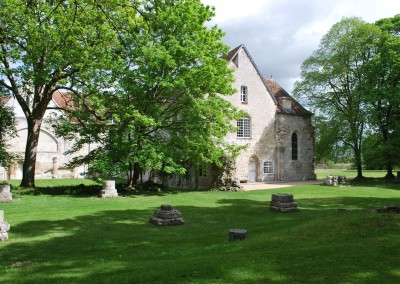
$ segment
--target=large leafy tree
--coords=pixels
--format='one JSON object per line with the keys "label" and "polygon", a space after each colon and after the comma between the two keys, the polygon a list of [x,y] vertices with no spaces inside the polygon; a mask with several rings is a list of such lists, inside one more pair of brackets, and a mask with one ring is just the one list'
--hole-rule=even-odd
{"label": "large leafy tree", "polygon": [[118,55],[123,61],[112,72],[115,84],[111,87],[96,77],[92,78],[90,85],[82,86],[80,96],[76,96],[76,107],[58,126],[58,133],[65,136],[74,136],[77,142],[71,152],[78,150],[87,143],[96,143],[89,155],[76,158],[75,163],[90,162],[92,171],[103,174],[119,174],[126,171],[130,187],[137,183],[142,172],[153,170],[168,174],[173,173],[184,174],[189,167],[209,163],[220,164],[220,158],[234,149],[225,143],[223,137],[233,129],[231,121],[239,116],[237,110],[221,96],[233,93],[231,85],[233,78],[227,64],[220,56],[227,53],[227,48],[221,41],[223,34],[217,27],[208,28],[205,24],[213,15],[213,9],[204,5],[198,0],[177,0],[171,1],[149,0],[144,2],[135,13],[128,16],[129,20],[119,34],[121,48],[117,50]]}
{"label": "large leafy tree", "polygon": [[58,90],[67,89],[74,93],[76,82],[87,80],[94,71],[104,69],[112,61],[109,55],[116,38],[115,28],[109,24],[107,11],[112,5],[115,17],[117,14],[117,6],[124,10],[118,3],[127,1],[87,0],[33,0],[29,1],[15,0],[3,0],[0,4],[0,85],[8,89],[17,100],[22,109],[27,121],[27,138],[21,186],[34,186],[36,154],[40,130],[46,110],[54,92]]}
{"label": "large leafy tree", "polygon": [[344,122],[335,130],[340,134],[345,145],[352,149],[358,178],[362,177],[362,162],[361,151],[363,135],[367,121],[366,116],[365,90],[363,86],[366,81],[366,63],[372,60],[376,52],[374,50],[380,35],[380,30],[374,24],[368,24],[357,18],[345,18],[338,23],[334,25],[322,39],[319,48],[307,59],[303,63],[301,67],[301,74],[302,80],[296,84],[295,91],[296,95],[307,97],[318,113],[322,113],[329,119]]}
{"label": "large leafy tree", "polygon": [[392,171],[394,165],[398,164],[400,156],[397,150],[400,145],[398,123],[400,119],[400,14],[394,17],[380,20],[375,23],[381,30],[380,38],[376,46],[373,50],[375,55],[371,61],[367,63],[366,74],[366,81],[364,85],[364,90],[369,109],[368,114],[368,121],[372,129],[378,133],[380,138],[376,148],[379,149],[380,160],[384,161],[387,172],[386,178],[394,178]]}
{"label": "large leafy tree", "polygon": [[12,110],[3,104],[3,99],[7,99],[3,94],[1,86],[0,89],[0,166],[7,166],[12,159],[14,157],[7,152],[8,144],[7,146],[7,141],[16,135],[15,120],[14,114]]}

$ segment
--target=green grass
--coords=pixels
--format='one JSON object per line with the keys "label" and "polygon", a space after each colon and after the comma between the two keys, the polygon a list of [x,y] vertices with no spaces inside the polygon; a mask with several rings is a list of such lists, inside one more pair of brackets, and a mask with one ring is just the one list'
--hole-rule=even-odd
{"label": "green grass", "polygon": [[[316,169],[315,172],[317,176],[317,179],[324,179],[326,176],[331,175],[337,175],[346,176],[346,178],[351,179],[356,177],[357,175],[357,171],[355,170],[345,170],[325,169],[327,170],[321,169]],[[369,178],[381,178],[385,176],[386,175],[386,171],[382,170],[363,170],[363,176]]]}
{"label": "green grass", "polygon": [[[15,195],[13,202],[0,204],[0,210],[5,210],[5,218],[11,225],[8,241],[0,242],[0,283],[398,283],[400,279],[400,214],[386,214],[370,213],[371,209],[393,204],[400,204],[400,184],[371,185],[367,183],[360,186],[332,187],[317,185],[305,185],[283,189],[240,192],[185,192],[150,195],[132,195],[109,199],[102,199],[92,196],[42,194],[38,195]],[[186,225],[173,227],[156,227],[147,221],[161,204],[171,204],[183,214]],[[298,213],[278,213],[268,210],[272,193],[292,193],[301,209]],[[248,237],[245,241],[228,242],[228,231],[231,227],[248,229]],[[17,262],[23,263],[22,268],[11,268]]]}

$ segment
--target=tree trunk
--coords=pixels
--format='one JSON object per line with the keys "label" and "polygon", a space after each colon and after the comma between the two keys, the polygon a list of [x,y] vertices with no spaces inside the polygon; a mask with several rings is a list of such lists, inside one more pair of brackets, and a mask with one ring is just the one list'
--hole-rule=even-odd
{"label": "tree trunk", "polygon": [[387,167],[387,175],[386,173],[385,179],[394,179],[395,177],[393,173],[393,168],[391,162],[388,162]]}
{"label": "tree trunk", "polygon": [[132,163],[129,163],[128,174],[128,187],[133,187],[133,186],[138,184],[138,182],[140,175],[141,169],[139,164],[138,163],[134,163],[132,166]]}
{"label": "tree trunk", "polygon": [[37,154],[37,150],[39,138],[40,131],[42,120],[40,119],[34,119],[28,120],[27,118],[28,126],[27,130],[28,132],[26,145],[25,152],[25,157],[23,167],[23,175],[20,187],[35,187],[35,167]]}
{"label": "tree trunk", "polygon": [[355,161],[355,165],[357,170],[357,174],[356,179],[361,178],[363,178],[362,171],[362,166],[361,151],[359,147],[356,147],[354,150]]}

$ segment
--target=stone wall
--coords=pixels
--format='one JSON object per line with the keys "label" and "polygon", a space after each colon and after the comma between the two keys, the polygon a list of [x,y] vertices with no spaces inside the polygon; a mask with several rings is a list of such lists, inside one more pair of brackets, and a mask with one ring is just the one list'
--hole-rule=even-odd
{"label": "stone wall", "polygon": [[[230,133],[226,138],[226,142],[247,146],[236,159],[236,179],[240,181],[249,181],[249,161],[251,167],[255,167],[256,175],[256,181],[261,181],[264,177],[261,173],[261,164],[264,159],[271,159],[273,154],[273,147],[270,145],[261,146],[259,142],[262,137],[265,137],[265,133],[273,129],[273,122],[275,111],[275,104],[264,83],[254,63],[244,49],[240,49],[238,53],[237,65],[231,62],[230,66],[234,71],[235,81],[233,85],[237,92],[231,96],[225,98],[240,109],[248,113],[251,119],[251,138],[237,138],[236,133]],[[244,104],[240,99],[240,90],[241,86],[246,86],[248,91],[248,100]],[[262,152],[263,156],[258,156]],[[233,124],[237,124],[234,120]]]}
{"label": "stone wall", "polygon": [[[278,165],[277,180],[304,180],[315,179],[314,168],[313,161],[314,163],[314,130],[311,124],[311,117],[303,117],[284,114],[277,114],[276,121],[277,138],[276,145],[277,149],[276,153]],[[296,133],[298,138],[298,160],[292,160],[292,143],[291,138],[293,133]]]}

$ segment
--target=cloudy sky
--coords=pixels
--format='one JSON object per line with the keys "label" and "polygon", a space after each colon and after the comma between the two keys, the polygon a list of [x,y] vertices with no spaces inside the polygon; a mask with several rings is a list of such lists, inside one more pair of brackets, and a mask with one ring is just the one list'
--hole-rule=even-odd
{"label": "cloudy sky", "polygon": [[339,22],[344,17],[361,17],[364,21],[372,23],[380,19],[390,17],[400,13],[400,0],[200,0],[207,5],[214,6],[216,10],[216,15],[211,22],[218,25],[226,34],[223,41],[233,49],[242,43],[246,46],[258,67],[265,77],[271,77],[290,93],[292,92],[293,84],[299,77],[301,63],[317,49],[321,39],[335,23]]}

